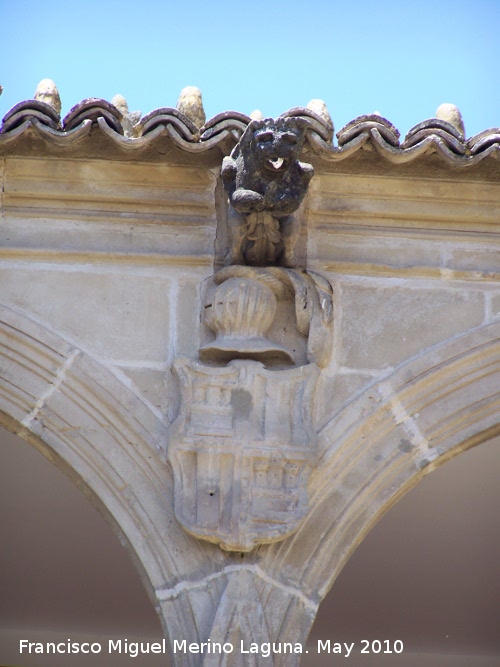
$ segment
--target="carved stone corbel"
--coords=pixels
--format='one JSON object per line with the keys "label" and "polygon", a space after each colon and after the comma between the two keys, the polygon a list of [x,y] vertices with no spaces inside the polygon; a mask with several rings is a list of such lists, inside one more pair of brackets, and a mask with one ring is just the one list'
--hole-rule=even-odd
{"label": "carved stone corbel", "polygon": [[[333,317],[333,291],[329,282],[318,273],[270,266],[266,267],[231,266],[218,271],[213,277],[213,283],[206,292],[203,316],[205,325],[216,334],[216,340],[205,344],[200,348],[200,360],[205,361],[224,362],[236,358],[250,358],[262,361],[268,366],[283,364],[302,365],[306,363],[316,363],[320,368],[327,366],[331,353]],[[269,331],[271,338],[264,337]]]}
{"label": "carved stone corbel", "polygon": [[246,264],[256,266],[281,265],[291,267],[295,265],[294,249],[299,233],[299,225],[294,215],[305,195],[314,172],[312,165],[300,161],[299,157],[304,145],[307,121],[301,117],[252,120],[231,154],[223,159],[221,175],[232,208],[230,219],[232,241],[229,260],[233,264]]}
{"label": "carved stone corbel", "polygon": [[293,215],[299,206],[313,174],[312,166],[299,161],[307,121],[299,117],[252,121],[230,156],[223,161],[222,176],[229,198],[233,218],[231,256],[232,264],[215,273],[206,290],[202,318],[206,335],[197,360],[178,359],[174,364],[181,386],[181,409],[171,429],[168,454],[175,477],[175,515],[186,531],[231,551],[248,552],[258,545],[282,539],[294,531],[308,512],[307,480],[316,460],[316,437],[312,416],[313,399],[319,371],[327,365],[331,354],[333,317],[333,290],[328,281],[318,274],[292,268],[298,224]]}

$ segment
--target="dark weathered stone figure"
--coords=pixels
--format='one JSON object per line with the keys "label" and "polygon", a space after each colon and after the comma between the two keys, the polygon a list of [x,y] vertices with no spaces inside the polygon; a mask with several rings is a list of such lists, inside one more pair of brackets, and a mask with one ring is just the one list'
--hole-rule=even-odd
{"label": "dark weathered stone figure", "polygon": [[232,245],[231,263],[261,266],[280,263],[285,266],[294,266],[294,248],[299,232],[299,225],[292,214],[298,209],[313,175],[313,165],[299,161],[305,138],[306,121],[300,117],[252,120],[229,157],[224,158],[221,174],[233,211],[231,217]]}

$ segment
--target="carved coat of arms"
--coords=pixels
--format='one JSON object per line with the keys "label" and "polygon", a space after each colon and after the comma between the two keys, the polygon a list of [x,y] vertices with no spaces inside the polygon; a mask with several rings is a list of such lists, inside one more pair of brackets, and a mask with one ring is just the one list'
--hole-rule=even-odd
{"label": "carved coat of arms", "polygon": [[175,516],[187,532],[231,551],[247,552],[259,544],[280,540],[293,532],[308,513],[307,480],[316,459],[316,438],[310,410],[319,370],[328,364],[332,345],[333,295],[331,283],[315,272],[294,269],[294,246],[301,228],[293,214],[298,209],[313,173],[312,166],[298,160],[305,140],[306,121],[297,117],[251,121],[231,155],[224,160],[221,176],[229,196],[232,245],[229,265],[216,272],[206,293],[201,318],[210,336],[199,349],[200,361],[179,359],[173,364],[180,381],[182,398],[179,415],[171,427],[167,454],[174,473]]}
{"label": "carved coat of arms", "polygon": [[234,360],[227,367],[215,368],[195,361],[177,360],[176,367],[182,386],[182,409],[173,426],[169,449],[169,457],[176,476],[181,482],[175,488],[175,508],[177,519],[189,533],[219,544],[223,549],[246,552],[260,543],[282,539],[296,528],[307,512],[306,484],[315,447],[315,436],[309,411],[311,396],[319,370],[315,364],[279,371],[267,370],[262,363],[246,360]]}

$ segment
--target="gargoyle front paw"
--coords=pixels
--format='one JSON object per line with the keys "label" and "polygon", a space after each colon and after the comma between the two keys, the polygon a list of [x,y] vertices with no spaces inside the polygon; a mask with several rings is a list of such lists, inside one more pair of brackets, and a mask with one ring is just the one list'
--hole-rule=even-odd
{"label": "gargoyle front paw", "polygon": [[232,196],[231,201],[234,208],[241,213],[248,213],[263,210],[264,202],[264,197],[256,191],[244,189],[236,189]]}

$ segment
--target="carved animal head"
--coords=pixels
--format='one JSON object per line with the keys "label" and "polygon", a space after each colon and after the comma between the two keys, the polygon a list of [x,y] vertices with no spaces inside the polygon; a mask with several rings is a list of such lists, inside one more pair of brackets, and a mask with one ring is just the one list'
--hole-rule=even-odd
{"label": "carved animal head", "polygon": [[262,266],[280,261],[289,266],[295,265],[293,249],[299,235],[299,227],[291,215],[299,208],[314,172],[312,165],[298,160],[304,144],[307,121],[299,117],[282,117],[275,119],[254,120],[248,125],[239,142],[230,155],[224,158],[221,171],[221,176],[231,204],[235,211],[245,216],[232,230],[234,251],[233,261],[240,261],[244,258],[249,265]]}
{"label": "carved animal head", "polygon": [[305,139],[305,131],[308,126],[307,121],[300,117],[282,117],[275,119],[253,120],[247,127],[239,142],[230,155],[223,159],[221,175],[232,205],[241,213],[267,210],[277,217],[290,214],[297,209],[306,191],[313,172],[312,166],[299,160]]}
{"label": "carved animal head", "polygon": [[262,120],[255,120],[250,123],[240,141],[240,151],[243,156],[251,156],[255,163],[254,168],[264,173],[269,172],[270,177],[275,179],[288,170],[294,162],[298,160],[304,144],[306,123],[303,118],[281,118],[273,119],[269,118]]}

